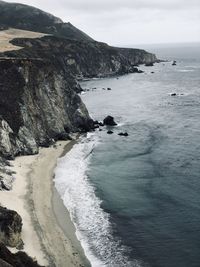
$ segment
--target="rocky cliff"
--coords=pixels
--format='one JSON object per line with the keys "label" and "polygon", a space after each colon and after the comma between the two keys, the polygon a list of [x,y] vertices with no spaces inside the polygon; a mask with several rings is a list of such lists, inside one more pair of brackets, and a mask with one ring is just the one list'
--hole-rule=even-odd
{"label": "rocky cliff", "polygon": [[12,51],[4,53],[4,56],[11,57],[18,57],[51,58],[51,60],[58,60],[74,75],[80,75],[84,77],[101,77],[124,74],[132,72],[134,65],[158,62],[155,55],[139,49],[124,49],[113,47],[101,42],[85,42],[74,40],[67,40],[64,38],[60,38],[53,36],[45,36],[45,37],[33,39],[29,39],[17,38],[11,41],[13,45],[23,47],[25,48],[18,51]]}
{"label": "rocky cliff", "polygon": [[143,50],[135,49],[120,49],[108,46],[107,44],[96,42],[85,42],[74,40],[67,40],[64,38],[52,36],[45,36],[45,37],[33,39],[27,38],[17,38],[11,41],[16,46],[24,47],[19,50],[8,51],[0,54],[0,83],[1,87],[0,94],[0,153],[7,158],[12,158],[17,155],[22,154],[31,154],[38,153],[38,146],[46,146],[59,139],[66,139],[70,132],[87,131],[92,129],[92,122],[85,106],[77,94],[81,90],[75,78],[92,77],[104,77],[110,75],[116,75],[128,73],[132,71],[134,65],[156,61],[156,56]]}
{"label": "rocky cliff", "polygon": [[[5,168],[8,163],[7,159],[12,159],[18,155],[38,153],[39,146],[48,146],[58,140],[68,139],[70,134],[76,132],[85,132],[93,130],[94,126],[86,108],[78,94],[81,90],[77,80],[87,77],[104,77],[112,75],[119,75],[134,72],[135,65],[156,62],[156,56],[143,50],[135,49],[127,49],[112,47],[104,43],[97,42],[79,30],[69,23],[63,23],[59,18],[35,8],[19,4],[9,4],[0,0],[0,27],[2,31],[10,27],[52,34],[39,38],[15,38],[10,41],[14,46],[10,45],[4,50],[1,46],[0,61],[0,190],[10,190],[12,186],[12,173]],[[11,255],[4,245],[19,246],[22,223],[18,214],[0,207],[0,241],[5,244],[0,246],[0,266],[39,266],[23,254]]]}
{"label": "rocky cliff", "polygon": [[32,59],[9,58],[5,59],[0,59],[0,82],[1,86],[0,95],[0,154],[7,158],[12,158],[17,155],[22,154],[34,154],[38,152],[38,146],[46,146],[59,139],[67,139],[70,132],[87,131],[92,127],[92,122],[84,105],[76,92],[77,84],[76,82],[62,65],[52,61],[38,58]]}

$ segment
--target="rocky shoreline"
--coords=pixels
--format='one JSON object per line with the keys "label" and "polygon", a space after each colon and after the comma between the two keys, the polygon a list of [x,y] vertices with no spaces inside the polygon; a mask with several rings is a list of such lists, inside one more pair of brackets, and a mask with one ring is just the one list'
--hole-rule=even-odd
{"label": "rocky shoreline", "polygon": [[[10,163],[16,156],[38,154],[40,147],[48,147],[60,140],[70,140],[71,133],[84,133],[95,129],[95,123],[89,115],[87,109],[78,94],[82,90],[77,80],[96,78],[139,72],[135,65],[142,64],[152,64],[159,61],[155,55],[139,49],[127,49],[112,47],[104,43],[97,42],[79,30],[69,23],[65,23],[52,15],[29,6],[17,4],[9,4],[0,0],[0,27],[1,33],[5,38],[4,46],[0,50],[0,190],[7,191],[11,190],[15,175],[14,171],[9,167]],[[6,248],[7,245],[14,247],[21,248],[22,244],[21,232],[23,232],[23,222],[19,214],[13,211],[0,207],[0,253],[1,266],[40,266],[24,253],[11,254]],[[23,26],[20,22],[26,11],[28,16],[23,18]],[[38,21],[38,13],[43,20]],[[15,17],[11,16],[15,11]],[[9,225],[9,229],[4,225]],[[11,260],[6,262],[7,258]]]}

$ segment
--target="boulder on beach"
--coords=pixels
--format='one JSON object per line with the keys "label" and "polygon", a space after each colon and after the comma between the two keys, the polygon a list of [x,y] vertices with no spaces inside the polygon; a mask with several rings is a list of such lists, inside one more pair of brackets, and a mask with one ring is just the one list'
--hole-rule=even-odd
{"label": "boulder on beach", "polygon": [[108,132],[107,130],[107,134],[113,134],[113,131],[109,130]]}
{"label": "boulder on beach", "polygon": [[177,62],[176,61],[175,59],[172,64],[172,66],[175,66]]}
{"label": "boulder on beach", "polygon": [[103,124],[106,125],[111,126],[115,126],[118,124],[114,121],[114,117],[113,117],[109,115],[103,120]]}
{"label": "boulder on beach", "polygon": [[21,238],[22,224],[22,219],[20,215],[15,211],[11,210],[9,210],[6,208],[0,206],[0,242],[1,242],[8,246],[13,247],[22,248],[23,246],[23,242]]}

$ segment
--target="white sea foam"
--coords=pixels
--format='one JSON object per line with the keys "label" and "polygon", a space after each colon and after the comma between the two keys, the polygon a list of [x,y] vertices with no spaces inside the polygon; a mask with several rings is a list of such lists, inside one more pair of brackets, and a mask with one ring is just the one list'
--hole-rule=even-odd
{"label": "white sea foam", "polygon": [[195,70],[189,69],[180,69],[176,71],[180,72],[193,72]]}
{"label": "white sea foam", "polygon": [[184,67],[186,67],[186,68],[199,69],[200,67],[199,65],[189,65]]}
{"label": "white sea foam", "polygon": [[55,185],[64,203],[70,214],[71,218],[75,225],[77,237],[80,241],[87,257],[91,263],[93,267],[128,267],[139,266],[137,262],[128,262],[128,259],[122,253],[123,249],[118,241],[114,240],[108,214],[101,209],[101,201],[95,194],[95,190],[87,175],[88,168],[92,151],[98,144],[98,138],[93,134],[91,134],[73,147],[64,157],[59,159],[55,173]]}

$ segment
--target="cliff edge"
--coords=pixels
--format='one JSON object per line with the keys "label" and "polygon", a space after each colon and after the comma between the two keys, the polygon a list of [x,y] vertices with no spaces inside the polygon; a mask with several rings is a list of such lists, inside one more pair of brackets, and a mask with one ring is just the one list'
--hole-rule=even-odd
{"label": "cliff edge", "polygon": [[[83,133],[94,129],[94,124],[84,104],[78,94],[82,91],[77,81],[84,78],[101,77],[130,73],[135,71],[135,65],[158,62],[156,56],[143,50],[137,49],[127,49],[112,47],[104,43],[96,41],[69,23],[65,23],[60,19],[36,8],[25,5],[0,1],[0,35],[1,39],[0,48],[0,190],[10,190],[12,186],[12,173],[5,168],[16,155],[37,154],[40,146],[48,146],[59,140],[68,140],[71,133]],[[5,247],[7,232],[5,225],[9,214],[9,224],[14,225],[17,217],[17,240],[21,242],[21,231],[22,223],[19,215],[0,207],[1,211],[0,222],[0,242],[4,242],[0,247],[0,265],[5,266],[23,266],[28,261],[30,266],[38,266],[23,254],[12,255]],[[17,246],[19,242],[16,242],[16,233],[11,233],[8,240],[10,246]],[[5,260],[10,256],[10,261]]]}

